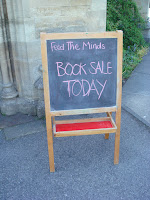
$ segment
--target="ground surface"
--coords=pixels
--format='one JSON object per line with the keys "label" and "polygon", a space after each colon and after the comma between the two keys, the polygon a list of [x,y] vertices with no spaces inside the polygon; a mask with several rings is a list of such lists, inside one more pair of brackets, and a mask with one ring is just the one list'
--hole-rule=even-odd
{"label": "ground surface", "polygon": [[[110,135],[110,140],[105,140],[103,135],[84,136],[63,138],[54,138],[55,165],[56,169],[56,173],[50,173],[48,159],[46,130],[13,139],[5,139],[6,134],[5,129],[1,130],[0,135],[0,157],[1,163],[0,172],[1,176],[0,183],[0,199],[5,200],[19,199],[23,200],[32,199],[39,200],[48,199],[55,199],[59,200],[66,199],[100,199],[105,200],[112,199],[139,199],[150,200],[150,172],[149,168],[150,164],[150,131],[148,127],[124,110],[122,110],[121,136],[120,151],[120,161],[119,165],[113,165],[114,143],[114,134]],[[36,120],[38,125],[39,120]],[[43,127],[42,121],[41,126]],[[20,124],[21,126],[25,124]]]}

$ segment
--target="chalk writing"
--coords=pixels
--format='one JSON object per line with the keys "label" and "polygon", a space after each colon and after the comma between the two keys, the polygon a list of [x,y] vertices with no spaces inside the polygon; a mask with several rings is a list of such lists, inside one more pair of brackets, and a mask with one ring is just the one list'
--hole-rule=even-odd
{"label": "chalk writing", "polygon": [[[107,62],[105,66],[104,60],[103,62],[102,60],[100,64],[100,61],[96,62],[98,63],[94,62],[90,62],[90,64],[89,65],[80,63],[81,64],[74,64],[74,65],[69,62],[65,63],[65,64],[62,62],[56,62],[57,68],[57,70],[58,76],[62,76],[66,75],[70,76],[75,75],[75,76],[84,74],[87,75],[88,71],[91,74],[97,74],[98,72],[102,74],[111,74],[113,73],[109,70],[113,67],[109,66],[111,65],[111,62]],[[87,66],[90,66],[90,69],[87,70]],[[76,70],[76,74],[75,72]]]}
{"label": "chalk writing", "polygon": [[75,41],[68,41],[64,43],[60,45],[60,44],[55,42],[51,42],[51,49],[52,53],[54,51],[64,51],[62,50],[72,51],[77,50],[75,51],[84,50],[88,50],[86,49],[91,50],[93,49],[98,50],[104,50],[105,48],[105,44],[104,44],[101,42],[97,43],[93,43],[88,41],[89,42],[82,42],[82,44],[80,47],[79,44],[74,42]]}
{"label": "chalk writing", "polygon": [[63,81],[63,83],[67,83],[67,87],[66,87],[68,92],[68,96],[71,97],[71,95],[75,96],[79,96],[81,93],[82,91],[82,95],[83,97],[88,96],[90,95],[91,91],[95,91],[94,92],[93,94],[98,96],[98,98],[99,100],[104,90],[105,86],[107,82],[107,81],[106,79],[103,85],[99,80],[95,79],[97,80],[92,79],[91,83],[87,80],[83,79],[81,80],[71,80]]}

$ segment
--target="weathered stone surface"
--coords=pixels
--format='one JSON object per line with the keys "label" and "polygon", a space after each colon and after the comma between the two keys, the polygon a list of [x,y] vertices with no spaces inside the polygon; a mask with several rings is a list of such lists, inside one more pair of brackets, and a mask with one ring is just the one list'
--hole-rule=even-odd
{"label": "weathered stone surface", "polygon": [[144,38],[146,42],[150,43],[150,22],[148,20],[146,28],[143,32]]}
{"label": "weathered stone surface", "polygon": [[1,113],[5,115],[13,115],[17,113],[17,107],[16,98],[12,99],[9,99],[1,100]]}
{"label": "weathered stone surface", "polygon": [[9,127],[4,129],[4,133],[6,138],[6,140],[10,140],[14,139],[27,135],[40,132],[45,131],[46,129],[44,122],[42,120],[38,120],[36,121],[27,123],[18,125],[17,126]]}
{"label": "weathered stone surface", "polygon": [[35,115],[36,115],[37,103],[37,101],[33,100],[24,99],[22,98],[18,98],[17,101],[17,105],[18,111],[24,114]]}
{"label": "weathered stone surface", "polygon": [[139,9],[139,11],[144,19],[146,20],[148,17],[149,9],[148,11],[149,7],[149,0],[141,0],[143,1],[139,0],[134,0],[136,3]]}
{"label": "weathered stone surface", "polygon": [[54,0],[43,0],[45,1],[37,0],[31,0],[33,1],[30,0],[31,6],[32,7],[40,7],[47,6],[45,7],[49,6],[54,7],[52,6],[61,7],[66,6],[70,6],[70,0],[64,0],[66,1],[62,0],[56,0],[58,1]]}
{"label": "weathered stone surface", "polygon": [[39,118],[43,118],[45,115],[45,106],[44,101],[40,101],[38,102],[37,111],[37,115]]}
{"label": "weathered stone surface", "polygon": [[4,129],[3,128],[15,126],[20,124],[29,123],[29,122],[38,120],[38,118],[34,116],[29,115],[25,115],[21,113],[17,113],[17,114],[9,116],[7,116],[0,114],[0,129]]}
{"label": "weathered stone surface", "polygon": [[13,98],[15,99],[1,100],[1,113],[5,115],[13,115],[19,112],[24,113],[22,114],[36,115],[37,111],[36,112],[37,108],[37,102],[36,100],[32,100],[20,98]]}

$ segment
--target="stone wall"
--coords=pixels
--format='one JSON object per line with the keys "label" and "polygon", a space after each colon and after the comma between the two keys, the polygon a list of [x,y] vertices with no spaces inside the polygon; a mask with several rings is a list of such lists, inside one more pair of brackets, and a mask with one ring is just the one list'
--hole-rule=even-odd
{"label": "stone wall", "polygon": [[[43,92],[42,82],[41,61],[40,38],[40,32],[98,32],[105,31],[106,25],[106,10],[107,0],[56,0],[2,0],[0,4],[2,13],[1,16],[1,23],[3,25],[0,43],[4,53],[5,60],[9,62],[1,64],[1,68],[4,72],[0,76],[1,104],[0,103],[1,112],[9,115],[17,112],[21,112],[29,114],[37,114],[41,117],[44,113]],[[3,95],[5,89],[4,77],[10,75],[8,82],[12,84],[9,90],[13,91],[15,95]],[[4,66],[6,67],[7,64],[8,71],[4,70]],[[8,87],[6,93],[8,91]]]}
{"label": "stone wall", "polygon": [[144,19],[147,20],[149,11],[149,6],[150,0],[134,0],[136,3],[139,9],[139,11]]}
{"label": "stone wall", "polygon": [[143,1],[139,0],[133,0],[136,2],[139,9],[139,11],[144,19],[147,21],[146,27],[144,31],[143,32],[144,38],[146,42],[150,43],[150,23],[149,14],[150,14],[149,12],[150,0],[141,0]]}

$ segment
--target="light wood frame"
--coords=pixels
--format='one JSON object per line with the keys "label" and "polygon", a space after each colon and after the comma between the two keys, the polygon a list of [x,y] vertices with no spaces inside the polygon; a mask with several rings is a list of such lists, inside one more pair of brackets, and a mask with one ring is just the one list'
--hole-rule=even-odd
{"label": "light wood frame", "polygon": [[[44,93],[45,106],[46,120],[47,133],[48,149],[49,157],[50,173],[55,171],[54,161],[53,140],[53,134],[52,125],[53,123],[54,135],[56,137],[60,137],[71,136],[82,135],[101,134],[105,134],[105,139],[109,139],[109,133],[115,133],[115,139],[114,160],[114,164],[119,164],[119,155],[120,137],[120,133],[121,111],[121,107],[122,85],[122,66],[123,44],[123,31],[118,31],[114,32],[94,33],[40,33],[41,41],[41,45],[42,63],[43,71]],[[47,47],[46,40],[69,39],[85,39],[87,38],[117,38],[117,83],[116,102],[116,106],[110,107],[93,108],[81,109],[70,110],[50,111],[50,104],[49,83],[48,70],[47,51]],[[104,120],[110,120],[114,128],[104,129],[98,129],[79,131],[71,131],[56,133],[55,129],[55,125],[59,123],[70,123],[77,122],[79,123],[85,121],[84,119],[80,120],[62,121],[56,121],[55,116],[73,115],[86,114],[92,114],[95,113],[107,113],[107,118]],[[111,116],[112,112],[116,112],[116,118],[114,122]],[[86,121],[90,121],[93,119],[89,119]]]}

